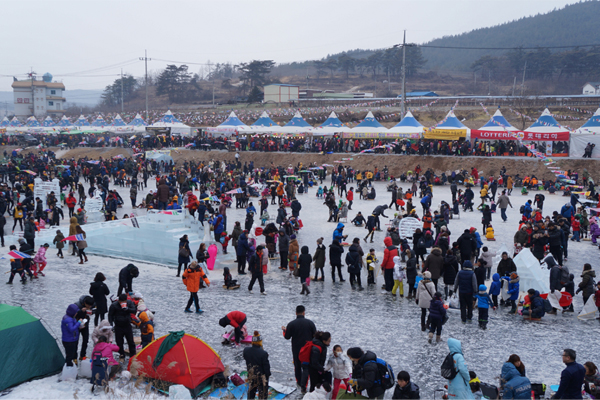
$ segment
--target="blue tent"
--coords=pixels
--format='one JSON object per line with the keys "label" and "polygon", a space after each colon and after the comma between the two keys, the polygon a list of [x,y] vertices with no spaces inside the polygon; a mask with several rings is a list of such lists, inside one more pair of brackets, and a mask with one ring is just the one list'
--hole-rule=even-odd
{"label": "blue tent", "polygon": [[140,114],[136,114],[135,118],[127,125],[132,126],[147,126],[147,124],[143,119]]}
{"label": "blue tent", "polygon": [[163,116],[159,122],[161,122],[169,124],[177,123],[181,123],[172,113],[169,109],[166,114]]}
{"label": "blue tent", "polygon": [[226,120],[218,126],[246,126],[237,116],[237,115],[232,111]]}
{"label": "blue tent", "polygon": [[269,116],[266,111],[264,111],[257,121],[250,126],[255,127],[266,127],[277,126],[277,125]]}
{"label": "blue tent", "polygon": [[388,130],[377,121],[371,111],[369,111],[364,120],[355,127],[350,130],[353,132],[363,132],[367,133],[374,132],[384,132]]}
{"label": "blue tent", "polygon": [[423,132],[423,125],[416,120],[411,112],[407,110],[407,112],[402,120],[388,131],[390,133],[396,133],[400,135],[400,137],[411,137],[415,135],[419,134]]}
{"label": "blue tent", "polygon": [[10,121],[10,126],[13,127],[22,127],[22,123],[18,120],[16,116]]}
{"label": "blue tent", "polygon": [[325,128],[333,127],[334,128],[340,128],[344,126],[335,113],[335,112],[332,111],[327,120],[323,122],[320,126],[320,127]]}
{"label": "blue tent", "polygon": [[237,133],[248,133],[252,132],[252,129],[242,122],[236,115],[232,110],[227,119],[222,123],[216,127],[208,128],[208,132],[216,134],[225,134],[229,135]]}
{"label": "blue tent", "polygon": [[286,124],[285,123],[285,127],[312,127],[309,123],[305,121],[300,112],[296,112],[292,119]]}
{"label": "blue tent", "polygon": [[38,120],[33,116],[32,116],[28,118],[26,122],[26,127],[39,127],[41,126]]}
{"label": "blue tent", "polygon": [[[546,108],[541,115],[536,121],[535,123],[530,126],[527,130],[531,130],[531,128],[548,127],[562,128],[560,125],[551,114],[547,108]],[[560,130],[564,131],[564,129]]]}
{"label": "blue tent", "polygon": [[119,114],[117,114],[117,115],[114,119],[111,125],[112,126],[120,127],[122,126],[126,126],[125,122]]}
{"label": "blue tent", "polygon": [[596,128],[600,127],[600,107],[595,113],[581,128]]}
{"label": "blue tent", "polygon": [[65,116],[63,116],[60,120],[58,124],[58,126],[63,127],[67,127],[72,126],[72,125],[69,119]]}
{"label": "blue tent", "polygon": [[10,126],[10,119],[9,121],[7,117],[3,117],[5,118],[0,122],[0,127],[6,127]]}
{"label": "blue tent", "polygon": [[50,116],[48,116],[44,119],[43,124],[43,126],[46,127],[52,127],[56,126],[56,125]]}
{"label": "blue tent", "polygon": [[490,120],[484,126],[480,128],[481,130],[494,131],[501,131],[510,130],[518,130],[512,126],[505,118],[502,114],[499,109],[498,109],[494,114]]}
{"label": "blue tent", "polygon": [[437,129],[467,129],[467,127],[459,121],[452,110],[447,114],[445,121],[436,126]]}
{"label": "blue tent", "polygon": [[90,124],[88,120],[82,115],[80,115],[80,117],[75,121],[74,125],[79,126],[90,126]]}
{"label": "blue tent", "polygon": [[100,114],[92,124],[92,126],[97,127],[102,127],[107,125],[106,121],[105,121],[101,115]]}

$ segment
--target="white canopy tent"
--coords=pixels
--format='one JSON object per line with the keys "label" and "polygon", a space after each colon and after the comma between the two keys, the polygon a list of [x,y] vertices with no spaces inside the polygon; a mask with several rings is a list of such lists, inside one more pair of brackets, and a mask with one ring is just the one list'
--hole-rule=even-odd
{"label": "white canopy tent", "polygon": [[182,123],[174,116],[169,109],[165,115],[161,118],[162,119],[149,126],[153,127],[166,128],[170,128],[171,134],[176,134],[185,136],[190,135],[192,131],[191,127]]}
{"label": "white canopy tent", "polygon": [[229,136],[237,134],[249,133],[253,132],[251,128],[242,122],[232,110],[227,119],[217,127],[211,127],[207,129],[207,132],[217,136],[222,135]]}
{"label": "white canopy tent", "polygon": [[575,157],[583,157],[587,143],[594,144],[599,149],[592,151],[592,158],[600,158],[600,107],[590,119],[580,128],[570,135],[570,156]]}
{"label": "white canopy tent", "polygon": [[313,136],[332,136],[339,133],[342,133],[348,130],[347,126],[344,125],[339,119],[336,114],[332,111],[327,120],[323,122],[320,126],[313,128]]}
{"label": "white canopy tent", "polygon": [[423,131],[423,125],[419,122],[416,119],[410,111],[407,111],[403,119],[397,124],[393,127],[388,130],[388,133],[393,134],[394,138],[395,137],[419,138]]}

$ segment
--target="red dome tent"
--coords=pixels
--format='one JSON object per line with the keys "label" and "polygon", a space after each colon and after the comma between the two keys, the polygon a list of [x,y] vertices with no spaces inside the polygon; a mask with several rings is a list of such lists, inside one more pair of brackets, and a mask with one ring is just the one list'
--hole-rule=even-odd
{"label": "red dome tent", "polygon": [[133,375],[175,384],[180,384],[196,393],[211,382],[211,378],[215,375],[223,372],[225,368],[219,356],[207,343],[197,337],[181,332],[172,332],[154,341],[129,360],[128,369]]}

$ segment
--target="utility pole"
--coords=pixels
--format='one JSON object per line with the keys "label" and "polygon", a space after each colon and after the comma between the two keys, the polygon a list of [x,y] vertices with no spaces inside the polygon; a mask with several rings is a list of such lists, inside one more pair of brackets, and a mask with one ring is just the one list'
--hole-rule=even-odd
{"label": "utility pole", "polygon": [[491,71],[488,71],[488,96],[490,96],[491,92]]}
{"label": "utility pole", "polygon": [[523,96],[524,92],[524,85],[526,72],[527,62],[526,60],[524,67],[522,82],[521,91],[521,96]]}
{"label": "utility pole", "polygon": [[309,86],[309,69],[307,65],[306,83],[306,88],[308,92]]}
{"label": "utility pole", "polygon": [[515,75],[514,80],[512,93],[512,97],[516,96],[515,95],[516,81],[517,77]]}
{"label": "utility pole", "polygon": [[123,79],[123,71],[121,67],[121,111],[123,114],[124,110],[124,89],[123,84],[124,86]]}
{"label": "utility pole", "polygon": [[405,80],[406,60],[406,56],[405,52],[406,46],[406,30],[404,30],[404,33],[402,49],[402,92],[401,115],[401,119],[404,118],[405,113],[406,93]]}
{"label": "utility pole", "polygon": [[147,57],[147,50],[145,50],[145,56],[142,58],[141,56],[139,59],[144,61],[145,63],[145,88],[146,100],[145,104],[146,108],[146,121],[150,120],[149,119],[148,106],[148,83],[147,62],[152,60]]}

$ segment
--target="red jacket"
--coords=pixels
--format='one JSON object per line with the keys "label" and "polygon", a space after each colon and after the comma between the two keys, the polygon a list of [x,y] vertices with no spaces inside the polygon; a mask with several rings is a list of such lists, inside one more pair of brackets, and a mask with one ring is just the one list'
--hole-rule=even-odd
{"label": "red jacket", "polygon": [[230,322],[230,325],[234,327],[235,328],[239,327],[242,322],[246,319],[246,314],[240,311],[233,311],[227,314],[227,316]]}
{"label": "red jacket", "polygon": [[575,218],[573,221],[571,226],[573,230],[573,232],[578,231],[580,231],[581,224],[580,224],[579,220]]}
{"label": "red jacket", "polygon": [[348,201],[353,201],[354,194],[351,190],[347,192],[347,196],[346,197]]}
{"label": "red jacket", "polygon": [[67,205],[68,208],[74,208],[76,205],[77,201],[75,197],[73,196],[69,196],[65,201]]}
{"label": "red jacket", "polygon": [[384,255],[383,260],[381,265],[382,269],[393,269],[395,264],[394,263],[393,258],[398,255],[398,251],[397,247],[393,246],[391,237],[386,237],[384,240],[384,244],[386,245],[386,249],[384,251]]}

